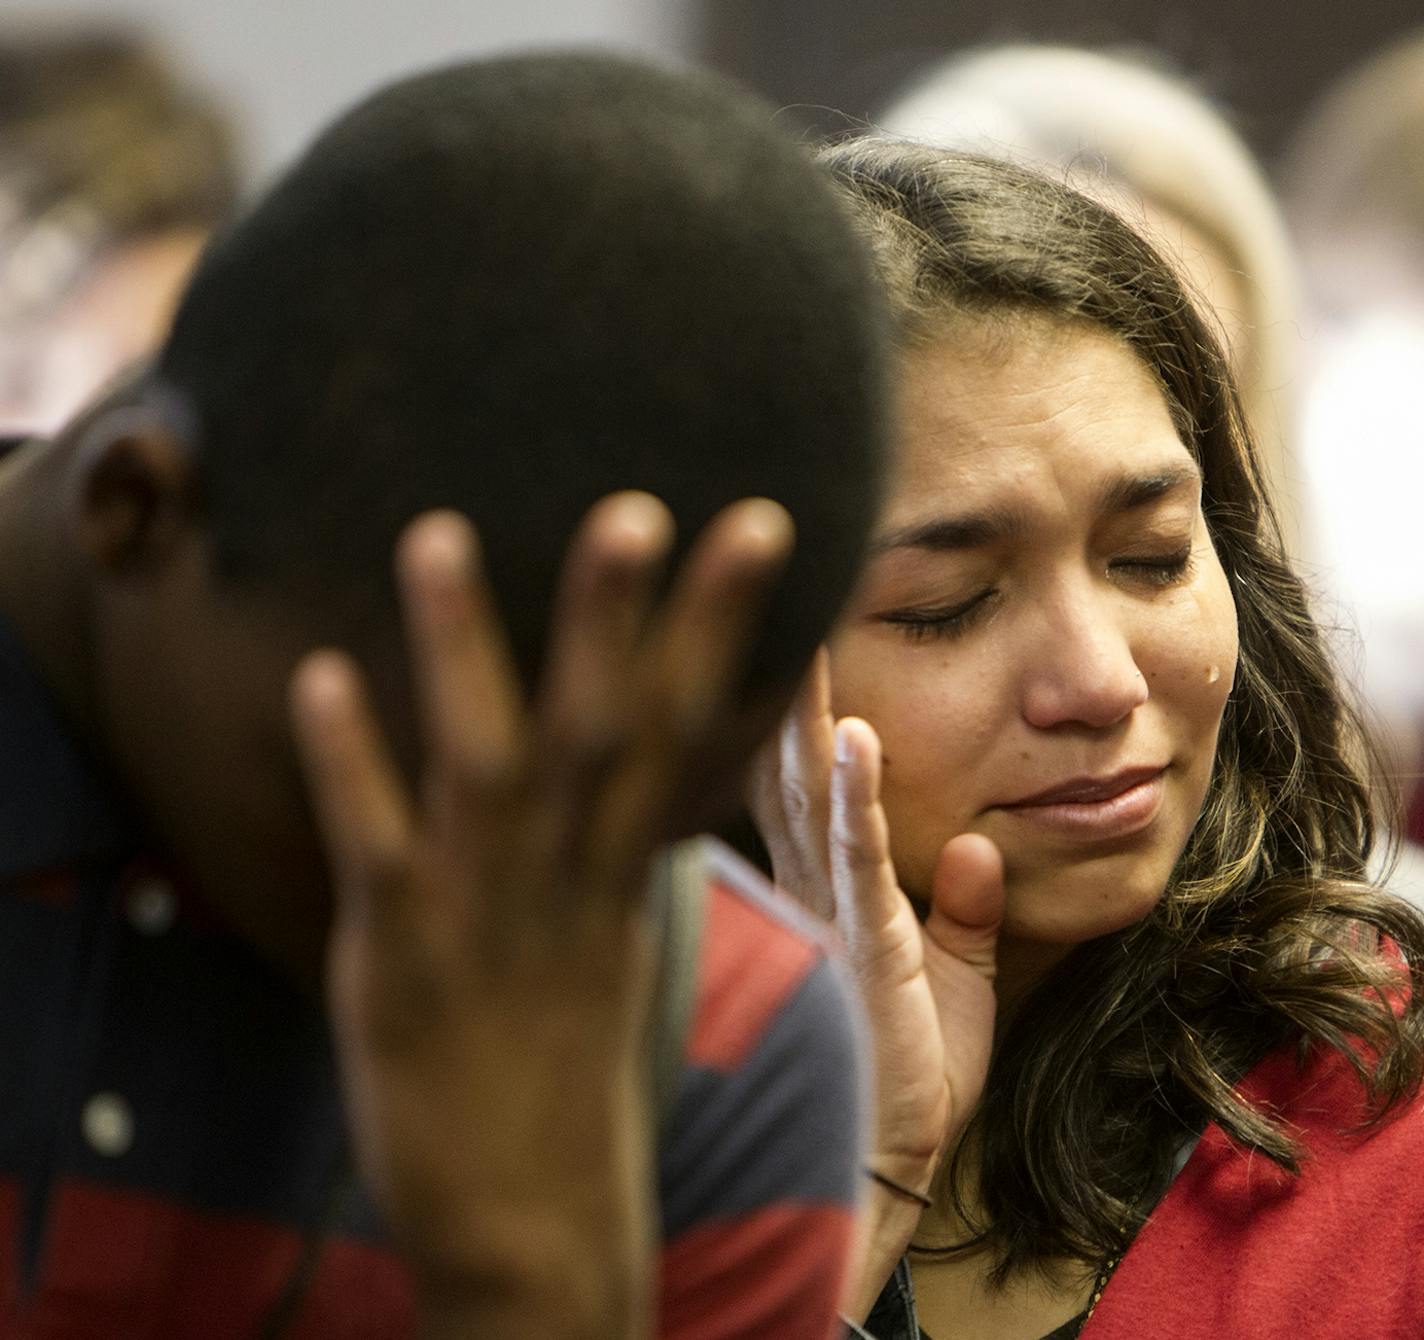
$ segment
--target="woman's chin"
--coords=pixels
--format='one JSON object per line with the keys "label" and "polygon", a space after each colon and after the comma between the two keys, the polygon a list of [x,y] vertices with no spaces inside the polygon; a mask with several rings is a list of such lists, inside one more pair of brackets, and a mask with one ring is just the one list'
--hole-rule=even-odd
{"label": "woman's chin", "polygon": [[1069,946],[1128,928],[1145,919],[1163,897],[1168,872],[1136,878],[1065,878],[1061,870],[1053,876],[1042,880],[1017,880],[1010,874],[1006,891],[1006,911],[1002,935],[1016,939]]}

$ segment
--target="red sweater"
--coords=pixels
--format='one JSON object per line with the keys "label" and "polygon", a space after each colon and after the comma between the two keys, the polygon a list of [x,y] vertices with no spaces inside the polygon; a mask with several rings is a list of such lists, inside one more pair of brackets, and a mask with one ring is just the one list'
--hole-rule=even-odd
{"label": "red sweater", "polygon": [[1239,1086],[1246,1096],[1274,1111],[1295,1126],[1310,1156],[1298,1178],[1233,1144],[1219,1127],[1212,1125],[1115,1272],[1082,1336],[1084,1340],[1398,1340],[1424,1335],[1424,1105],[1417,1100],[1365,1133],[1348,1133],[1363,1117],[1361,1087],[1343,1057],[1334,1052],[1317,1055],[1302,1071],[1288,1053],[1273,1054],[1255,1068]]}

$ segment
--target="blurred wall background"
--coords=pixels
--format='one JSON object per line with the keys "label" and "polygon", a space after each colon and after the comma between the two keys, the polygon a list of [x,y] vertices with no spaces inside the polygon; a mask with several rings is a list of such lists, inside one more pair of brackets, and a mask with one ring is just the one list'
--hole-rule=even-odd
{"label": "blurred wall background", "polygon": [[208,84],[226,103],[236,121],[250,174],[261,177],[295,152],[322,122],[377,84],[417,68],[457,57],[548,43],[596,43],[674,57],[690,46],[689,0],[407,0],[45,0],[0,0],[0,24],[98,20],[111,25],[131,23],[153,34],[194,77]]}
{"label": "blurred wall background", "polygon": [[1048,41],[1095,45],[1138,45],[1160,51],[1234,110],[1243,134],[1269,163],[1308,103],[1332,77],[1392,37],[1424,21],[1421,0],[1371,0],[1344,6],[1333,0],[982,0],[695,0],[695,48],[703,58],[746,81],[789,109],[788,115],[816,129],[845,129],[845,120],[827,109],[861,120],[883,107],[905,80],[949,52],[966,46],[1024,41]]}
{"label": "blurred wall background", "polygon": [[1371,0],[1343,11],[1329,0],[1167,0],[1150,6],[1138,0],[636,0],[141,0],[0,0],[0,23],[89,19],[140,25],[164,42],[176,58],[226,99],[245,139],[251,170],[260,176],[288,156],[334,111],[385,79],[443,59],[546,43],[595,43],[707,62],[748,82],[808,125],[831,129],[870,115],[911,75],[958,47],[1019,40],[1148,45],[1163,52],[1237,111],[1242,131],[1269,162],[1305,106],[1328,79],[1388,38],[1424,19],[1420,0]]}

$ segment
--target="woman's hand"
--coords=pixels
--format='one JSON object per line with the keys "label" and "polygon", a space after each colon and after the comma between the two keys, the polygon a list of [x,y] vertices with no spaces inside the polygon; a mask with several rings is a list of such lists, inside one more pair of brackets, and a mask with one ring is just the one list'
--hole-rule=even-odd
{"label": "woman's hand", "polygon": [[649,856],[668,835],[670,797],[723,722],[767,587],[789,552],[792,524],[781,507],[756,499],[725,510],[698,540],[660,609],[652,606],[671,538],[671,518],[654,498],[619,494],[594,507],[569,550],[540,696],[525,703],[466,522],[449,512],[418,519],[402,541],[397,561],[424,742],[424,774],[415,793],[399,777],[357,666],[339,651],[314,652],[298,667],[292,690],[295,728],[332,867],[336,901],[328,964],[328,995],[358,1159],[415,1278],[426,1336],[638,1337],[648,1330],[656,1235],[644,1041],[653,964],[641,913]]}
{"label": "woman's hand", "polygon": [[[890,855],[887,819],[879,799],[880,755],[878,736],[864,720],[832,718],[827,656],[822,651],[779,736],[762,751],[752,785],[751,806],[773,861],[776,882],[838,927],[869,1018],[875,1054],[876,1113],[869,1167],[916,1192],[926,1194],[943,1153],[954,1143],[979,1100],[989,1065],[995,1014],[995,949],[1003,908],[1002,861],[993,843],[978,834],[959,835],[946,843],[933,878],[928,918],[922,926],[898,883]],[[864,1316],[913,1232],[919,1211],[913,1200],[876,1184],[862,1290],[850,1304]]]}

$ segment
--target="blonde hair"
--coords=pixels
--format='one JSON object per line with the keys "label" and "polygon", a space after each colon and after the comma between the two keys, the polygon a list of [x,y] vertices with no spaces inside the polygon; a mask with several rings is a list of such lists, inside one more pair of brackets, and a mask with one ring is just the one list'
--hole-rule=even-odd
{"label": "blonde hair", "polygon": [[[1417,259],[1424,230],[1424,28],[1393,43],[1334,84],[1307,117],[1292,146],[1285,172],[1286,195],[1294,224],[1311,264],[1311,288],[1332,309],[1345,309],[1392,295],[1401,278],[1424,281],[1424,263]],[[1369,284],[1361,285],[1361,264],[1333,265],[1347,248],[1373,252]]]}
{"label": "blonde hair", "polygon": [[120,31],[64,27],[36,30],[27,27],[0,34],[0,324],[14,326],[42,317],[74,291],[110,250],[136,240],[183,228],[209,229],[223,218],[238,197],[233,134],[221,112],[204,96],[185,86],[162,53],[140,38]]}
{"label": "blonde hair", "polygon": [[1295,549],[1294,478],[1289,457],[1293,430],[1290,388],[1299,361],[1298,282],[1291,246],[1277,203],[1252,153],[1221,112],[1190,82],[1161,70],[1139,56],[1061,46],[1011,45],[973,52],[940,65],[910,88],[875,121],[884,133],[940,147],[963,149],[1032,166],[1111,206],[1141,232],[1143,205],[1155,205],[1194,228],[1217,248],[1243,282],[1248,308],[1242,315],[1246,346],[1234,352],[1238,381],[1271,492],[1282,513],[1289,548]]}

